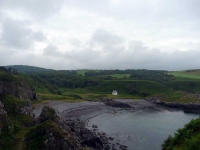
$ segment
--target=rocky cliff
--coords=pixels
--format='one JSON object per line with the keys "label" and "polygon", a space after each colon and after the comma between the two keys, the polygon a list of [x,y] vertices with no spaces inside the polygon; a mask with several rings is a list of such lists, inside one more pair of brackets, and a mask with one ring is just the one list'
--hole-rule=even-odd
{"label": "rocky cliff", "polygon": [[[30,150],[32,146],[34,149],[38,149],[55,150],[59,149],[64,150],[90,150],[88,149],[95,150],[102,150],[111,149],[111,146],[114,146],[109,144],[109,139],[107,138],[105,134],[93,132],[85,127],[85,123],[79,120],[68,120],[64,121],[56,110],[50,107],[46,106],[42,109],[42,111],[40,115],[35,121],[35,123],[36,127],[32,128],[26,135],[25,142],[26,140],[26,144],[25,148]],[[38,138],[41,138],[41,140],[38,144]]]}
{"label": "rocky cliff", "polygon": [[34,100],[38,99],[35,91],[32,90],[28,84],[24,81],[18,82],[20,81],[13,81],[9,82],[2,80],[0,80],[0,96],[5,96],[11,94],[12,94],[17,97],[21,99],[28,100]]}
{"label": "rocky cliff", "polygon": [[27,82],[22,76],[18,75],[19,76],[14,75],[4,72],[0,72],[0,101],[3,107],[3,104],[5,109],[8,113],[14,113],[23,114],[32,115],[32,108],[30,100],[38,100],[38,98],[36,92],[31,88]]}
{"label": "rocky cliff", "polygon": [[7,112],[4,107],[4,105],[0,100],[0,115],[6,115],[7,113]]}

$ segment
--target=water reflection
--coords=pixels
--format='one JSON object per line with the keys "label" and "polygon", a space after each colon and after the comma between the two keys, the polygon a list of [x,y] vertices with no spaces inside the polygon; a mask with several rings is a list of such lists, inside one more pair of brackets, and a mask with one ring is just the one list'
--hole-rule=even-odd
{"label": "water reflection", "polygon": [[143,111],[133,112],[123,111],[113,114],[103,114],[91,119],[88,124],[90,126],[93,124],[99,125],[98,126],[99,131],[105,132],[110,136],[114,137],[116,142],[127,145],[130,150],[144,150],[148,149],[153,150],[160,150],[163,142],[169,135],[173,135],[176,130],[183,127],[187,123],[191,120],[200,117],[196,114],[187,114],[181,111],[166,111],[168,110],[160,111],[149,111],[145,110]]}

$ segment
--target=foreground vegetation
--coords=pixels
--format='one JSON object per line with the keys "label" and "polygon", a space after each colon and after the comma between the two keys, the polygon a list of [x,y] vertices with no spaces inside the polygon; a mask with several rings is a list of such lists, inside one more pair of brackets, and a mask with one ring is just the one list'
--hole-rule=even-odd
{"label": "foreground vegetation", "polygon": [[199,119],[193,120],[184,126],[184,128],[182,129],[177,130],[177,131],[174,136],[174,137],[169,136],[167,140],[166,139],[163,145],[162,144],[163,150],[200,150],[200,117]]}

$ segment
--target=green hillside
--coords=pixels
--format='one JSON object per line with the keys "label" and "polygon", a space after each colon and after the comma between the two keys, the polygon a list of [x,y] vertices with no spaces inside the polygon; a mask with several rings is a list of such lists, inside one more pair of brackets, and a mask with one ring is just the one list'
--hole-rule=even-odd
{"label": "green hillside", "polygon": [[157,94],[168,93],[172,92],[170,89],[163,85],[154,81],[136,80],[110,80],[112,81],[107,80],[102,82],[96,86],[91,88],[92,91],[97,92],[108,93],[108,94],[112,92],[112,90],[116,90],[120,93],[118,94],[132,94],[133,96],[137,95],[144,96],[154,95]]}
{"label": "green hillside", "polygon": [[178,71],[170,72],[169,74],[173,75],[173,76],[181,78],[196,79],[200,79],[200,70],[188,70],[184,71]]}
{"label": "green hillside", "polygon": [[24,73],[28,74],[42,72],[51,72],[56,70],[51,69],[47,69],[39,67],[32,66],[22,65],[8,65],[10,66],[5,66],[5,68],[10,68],[15,69],[20,73]]}
{"label": "green hillside", "polygon": [[[6,78],[3,80],[10,80],[16,78],[24,78],[29,84],[33,90],[37,92],[41,99],[46,100],[85,100],[93,98],[95,99],[101,97],[112,97],[111,92],[113,90],[117,90],[119,94],[117,97],[120,98],[141,98],[157,96],[162,96],[164,101],[174,101],[193,102],[200,101],[194,96],[190,95],[200,92],[200,80],[198,79],[200,71],[196,70],[173,72],[162,71],[154,70],[130,70],[132,69],[126,70],[58,70],[56,71],[37,67],[27,66],[13,66],[17,69],[21,69],[21,72],[27,73],[24,75],[16,74],[16,72],[9,69],[3,70],[9,72],[6,76],[2,71],[0,72],[1,78]],[[14,75],[10,75],[14,73]]]}

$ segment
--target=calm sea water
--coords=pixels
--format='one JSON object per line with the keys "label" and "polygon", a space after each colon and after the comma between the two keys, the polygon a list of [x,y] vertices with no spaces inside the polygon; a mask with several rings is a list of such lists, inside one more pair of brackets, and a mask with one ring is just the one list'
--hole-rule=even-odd
{"label": "calm sea water", "polygon": [[160,150],[163,142],[169,135],[174,135],[174,132],[178,129],[184,127],[184,124],[188,123],[190,120],[195,119],[200,116],[196,114],[188,114],[181,111],[175,111],[171,112],[166,110],[162,111],[147,111],[143,110],[145,111],[131,112],[124,111],[113,114],[103,114],[89,120],[88,124],[90,127],[94,124],[98,125],[99,132],[104,132],[108,135],[114,137],[116,141],[121,143],[127,145],[129,150]]}

